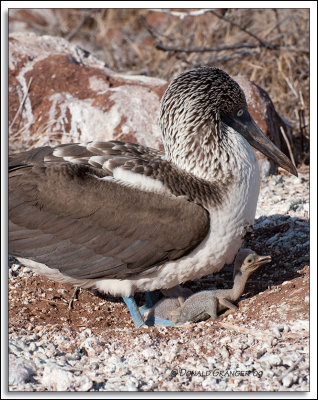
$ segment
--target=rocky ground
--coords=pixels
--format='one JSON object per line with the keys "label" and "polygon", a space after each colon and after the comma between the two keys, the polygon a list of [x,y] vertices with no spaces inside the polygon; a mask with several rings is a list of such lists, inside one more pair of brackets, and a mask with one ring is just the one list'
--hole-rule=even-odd
{"label": "rocky ground", "polygon": [[[263,254],[271,254],[273,261],[256,272],[248,281],[245,292],[238,304],[239,310],[213,321],[209,320],[197,324],[189,323],[179,327],[160,328],[150,327],[139,329],[134,328],[125,305],[118,299],[97,297],[85,290],[81,291],[71,310],[67,307],[74,290],[71,286],[58,284],[36,275],[10,258],[9,266],[9,391],[309,391],[309,172],[307,167],[300,171],[298,178],[283,173],[263,179],[254,229],[243,245]],[[232,266],[226,266],[220,274],[208,276],[186,284],[195,291],[207,289],[231,287]],[[141,294],[137,300],[141,303],[143,299]]]}

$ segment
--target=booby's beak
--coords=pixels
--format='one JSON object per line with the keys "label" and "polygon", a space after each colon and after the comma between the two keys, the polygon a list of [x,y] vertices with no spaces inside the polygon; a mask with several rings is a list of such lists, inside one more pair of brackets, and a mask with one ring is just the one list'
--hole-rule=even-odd
{"label": "booby's beak", "polygon": [[248,111],[246,109],[241,116],[231,116],[227,115],[220,118],[227,125],[232,128],[237,132],[241,134],[249,143],[252,146],[261,152],[272,160],[281,167],[288,171],[293,175],[298,176],[296,168],[288,157],[275,146],[272,141],[267,138],[262,131],[251,117]]}

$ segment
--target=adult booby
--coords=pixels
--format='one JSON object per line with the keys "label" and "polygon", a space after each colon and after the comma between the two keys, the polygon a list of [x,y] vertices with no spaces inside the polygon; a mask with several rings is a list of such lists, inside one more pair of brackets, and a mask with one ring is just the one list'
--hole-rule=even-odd
{"label": "adult booby", "polygon": [[25,265],[50,278],[86,288],[93,288],[117,296],[123,296],[132,313],[136,327],[142,325],[143,320],[133,299],[134,292],[149,292],[159,289],[169,289],[179,284],[220,270],[224,265],[232,262],[247,232],[253,225],[260,185],[258,165],[251,145],[296,176],[296,169],[289,159],[264,135],[250,116],[243,90],[228,74],[217,68],[202,67],[181,74],[171,82],[161,101],[160,120],[164,148],[163,152],[135,144],[116,141],[58,145],[54,147],[46,146],[10,156],[9,163],[9,252]]}

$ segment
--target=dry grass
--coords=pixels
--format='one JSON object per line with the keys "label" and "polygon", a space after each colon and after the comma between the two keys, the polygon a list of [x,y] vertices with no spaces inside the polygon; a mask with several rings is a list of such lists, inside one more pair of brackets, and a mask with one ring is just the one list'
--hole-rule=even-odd
{"label": "dry grass", "polygon": [[[180,13],[199,14],[193,10],[180,9],[172,11],[168,9],[163,10],[133,9],[57,9],[53,11],[56,21],[50,26],[36,25],[32,22],[32,28],[39,33],[59,35],[72,40],[104,60],[112,69],[122,72],[155,76],[169,80],[177,74],[191,68],[203,65],[215,66],[225,70],[232,75],[241,74],[258,84],[268,92],[278,112],[291,122],[299,161],[303,161],[308,156],[309,86],[309,9],[227,9],[208,11],[199,15],[188,15],[181,18]],[[245,47],[219,51],[194,52],[164,51],[155,47],[159,45],[187,49],[210,47],[232,46],[238,44],[256,46],[253,48]],[[278,47],[273,49],[261,45],[265,42]]]}

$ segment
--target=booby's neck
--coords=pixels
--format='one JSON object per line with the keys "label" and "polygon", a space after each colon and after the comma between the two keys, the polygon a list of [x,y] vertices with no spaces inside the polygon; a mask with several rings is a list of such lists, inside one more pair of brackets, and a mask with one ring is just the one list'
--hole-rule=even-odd
{"label": "booby's neck", "polygon": [[[221,143],[213,142],[207,145],[189,147],[185,145],[182,158],[179,154],[182,150],[178,145],[178,141],[173,143],[168,141],[168,154],[172,162],[182,169],[204,181],[207,186],[213,188],[211,194],[220,194],[220,201],[215,201],[210,194],[201,205],[210,212],[211,224],[210,232],[203,246],[209,249],[208,261],[214,268],[214,272],[220,270],[225,263],[231,264],[246,234],[251,228],[254,222],[255,215],[260,185],[260,178],[258,164],[253,149],[243,137],[234,130],[223,125]],[[199,186],[198,193],[202,197]]]}
{"label": "booby's neck", "polygon": [[249,143],[239,134],[221,122],[221,132],[219,135],[214,126],[210,126],[203,122],[200,126],[196,125],[196,130],[188,128],[187,134],[183,131],[175,131],[168,135],[163,132],[166,159],[172,162],[179,168],[209,182],[224,181],[231,179],[231,181],[241,183],[242,178],[252,170],[258,169],[256,157]]}

